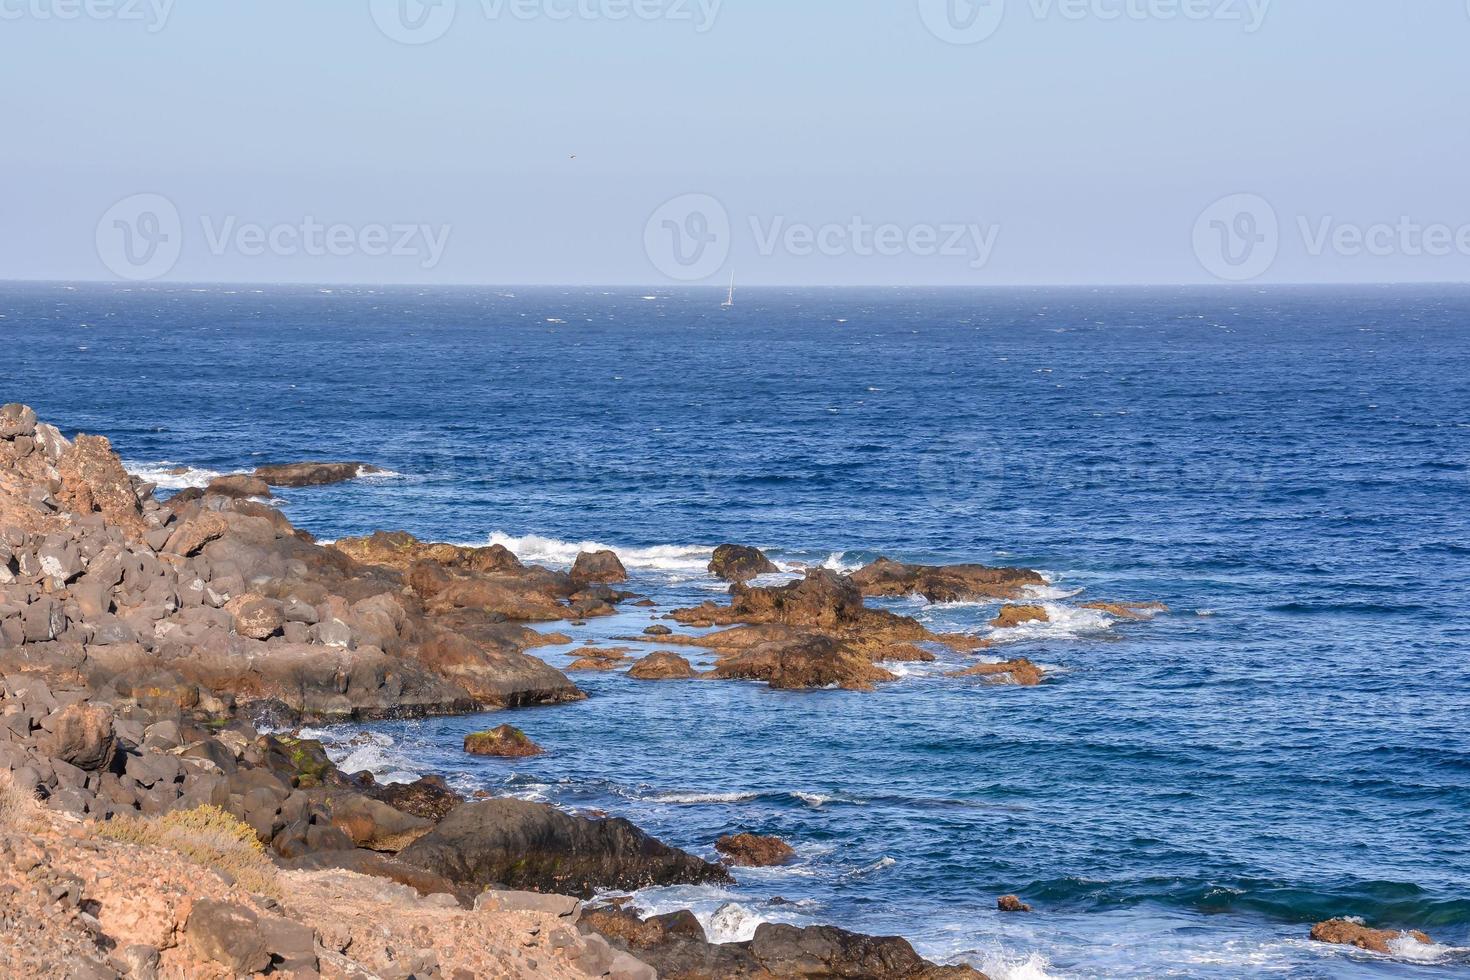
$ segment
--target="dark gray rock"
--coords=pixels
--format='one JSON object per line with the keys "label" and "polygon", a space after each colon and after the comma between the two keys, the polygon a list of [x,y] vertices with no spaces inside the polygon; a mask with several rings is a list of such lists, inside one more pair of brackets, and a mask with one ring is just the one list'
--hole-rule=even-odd
{"label": "dark gray rock", "polygon": [[477,889],[497,884],[513,889],[590,895],[599,888],[635,890],[647,886],[731,881],[726,869],[664,844],[622,819],[591,820],[566,813],[548,805],[509,799],[497,799],[458,806],[433,830],[400,853],[400,859]]}

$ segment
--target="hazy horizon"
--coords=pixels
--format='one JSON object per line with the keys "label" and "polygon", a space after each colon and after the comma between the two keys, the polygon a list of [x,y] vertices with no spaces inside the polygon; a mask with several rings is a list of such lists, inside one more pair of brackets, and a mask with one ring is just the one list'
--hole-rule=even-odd
{"label": "hazy horizon", "polygon": [[267,0],[245,7],[187,7],[164,0],[121,3],[66,20],[63,0],[28,0],[0,11],[8,131],[0,166],[15,192],[1,213],[0,278],[13,280],[442,285],[662,286],[791,285],[989,286],[1448,283],[1470,280],[1470,208],[1462,176],[1470,140],[1458,101],[1470,74],[1470,8],[1461,0],[1387,6],[1364,0],[862,0],[791,7],[768,0],[376,0],[356,10],[308,8]]}

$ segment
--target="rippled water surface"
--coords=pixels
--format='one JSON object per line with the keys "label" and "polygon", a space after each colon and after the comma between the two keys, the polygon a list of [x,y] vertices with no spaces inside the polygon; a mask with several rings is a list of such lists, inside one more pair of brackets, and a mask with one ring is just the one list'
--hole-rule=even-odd
{"label": "rippled water surface", "polygon": [[[962,659],[902,667],[903,679],[874,693],[788,693],[740,683],[638,683],[618,674],[576,676],[590,700],[514,717],[550,754],[512,763],[465,758],[458,741],[487,718],[450,719],[331,732],[358,767],[451,772],[460,784],[625,815],[671,841],[707,854],[716,835],[742,829],[781,834],[801,855],[791,868],[740,873],[739,887],[648,893],[649,908],[695,907],[719,937],[745,937],[759,920],[824,921],[909,936],[929,956],[968,959],[999,977],[1402,977],[1470,974],[1470,668],[1470,289],[1267,290],[749,291],[731,312],[708,290],[351,290],[0,285],[1,400],[24,400],[64,428],[108,433],[131,467],[175,486],[271,460],[351,457],[385,466],[397,475],[285,495],[287,514],[324,538],[388,527],[470,544],[501,539],[531,560],[566,564],[585,540],[616,547],[657,604],[573,631],[579,643],[635,634],[664,611],[720,595],[702,568],[713,545],[728,540],[765,546],[778,561],[854,566],[881,554],[909,560],[1010,562],[1046,570],[1053,623],[1023,630],[1006,650],[1054,668],[1040,689],[1001,688],[941,676]],[[1340,913],[1430,933],[1443,945],[1385,958],[1308,944],[1308,923]],[[994,606],[929,606],[914,598],[889,604],[938,628],[987,633]],[[1078,607],[1089,599],[1162,599],[1173,611],[1148,623],[1120,623]],[[992,908],[1001,892],[1022,893],[1042,914],[1001,917]]]}

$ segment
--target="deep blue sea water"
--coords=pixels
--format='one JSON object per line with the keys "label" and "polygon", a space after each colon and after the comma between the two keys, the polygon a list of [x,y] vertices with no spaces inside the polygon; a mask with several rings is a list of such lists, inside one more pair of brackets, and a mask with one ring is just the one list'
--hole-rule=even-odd
{"label": "deep blue sea water", "polygon": [[[658,605],[574,630],[579,642],[639,632],[651,615],[720,594],[701,568],[715,543],[763,545],[779,561],[854,566],[881,554],[909,560],[1007,562],[1046,570],[1055,624],[1024,631],[1007,650],[1055,668],[1039,689],[993,687],[938,676],[961,659],[912,668],[878,693],[785,693],[740,683],[641,684],[619,675],[576,675],[591,699],[513,718],[551,753],[517,763],[466,759],[458,742],[485,717],[336,730],[355,766],[451,772],[461,784],[625,815],[672,842],[706,853],[718,834],[744,829],[781,834],[802,856],[791,869],[742,873],[736,890],[680,889],[641,896],[649,908],[695,907],[720,937],[747,935],[761,917],[905,934],[931,957],[968,959],[999,977],[1428,977],[1469,973],[1470,870],[1470,288],[1261,289],[747,290],[731,311],[714,290],[184,288],[0,285],[0,401],[24,400],[65,429],[107,433],[136,473],[195,466],[173,486],[269,460],[363,458],[399,475],[285,494],[286,513],[324,539],[386,527],[464,543],[506,540],[530,560],[567,563],[584,540],[615,546]],[[1386,959],[1306,942],[1310,922],[1338,914],[1429,932],[1444,946]],[[902,601],[889,605],[940,627],[983,632],[994,608]],[[1116,623],[1076,608],[1088,599],[1162,599],[1173,611],[1148,623]],[[1001,917],[993,899],[1017,891],[1042,911]]]}

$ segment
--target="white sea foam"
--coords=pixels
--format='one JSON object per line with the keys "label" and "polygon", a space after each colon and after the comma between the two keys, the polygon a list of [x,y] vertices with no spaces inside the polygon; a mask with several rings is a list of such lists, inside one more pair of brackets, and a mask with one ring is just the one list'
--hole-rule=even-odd
{"label": "white sea foam", "polygon": [[756,799],[759,794],[751,792],[701,793],[697,792],[661,792],[646,798],[651,802],[670,804],[692,805],[742,802]]}
{"label": "white sea foam", "polygon": [[173,490],[181,490],[192,487],[201,489],[223,474],[209,469],[182,466],[172,461],[163,461],[148,463],[125,461],[123,466],[129,474],[164,489]]}
{"label": "white sea foam", "polygon": [[765,917],[736,902],[728,902],[717,909],[710,917],[706,929],[707,936],[711,942],[718,944],[752,941],[758,927],[768,921]]}
{"label": "white sea foam", "polygon": [[513,536],[500,531],[489,536],[488,544],[504,546],[523,561],[553,566],[570,567],[582,552],[609,550],[615,552],[626,567],[675,573],[706,573],[714,547],[699,545],[662,545],[644,548],[626,548],[589,540],[572,542],[535,535]]}
{"label": "white sea foam", "polygon": [[376,780],[381,783],[412,782],[420,778],[410,754],[402,750],[391,736],[377,732],[357,733],[343,742],[338,734],[327,730],[304,728],[299,731],[302,738],[321,741],[328,756],[341,770],[349,774],[364,771],[372,772]]}
{"label": "white sea foam", "polygon": [[1114,626],[1115,620],[1100,610],[1086,609],[1046,602],[1041,604],[1048,616],[1048,621],[1024,623],[1018,626],[994,630],[990,638],[997,642],[1026,642],[1042,640],[1072,639],[1106,632]]}
{"label": "white sea foam", "polygon": [[822,562],[821,567],[831,570],[844,575],[850,574],[858,570],[863,566],[861,562],[855,563],[850,560],[847,552],[833,552]]}
{"label": "white sea foam", "polygon": [[1418,963],[1431,963],[1440,961],[1454,954],[1466,952],[1465,950],[1437,943],[1423,943],[1407,934],[1402,934],[1388,943],[1390,953],[1396,957]]}
{"label": "white sea foam", "polygon": [[881,871],[893,866],[897,863],[896,859],[889,856],[884,856],[879,860],[868,866],[849,872],[849,877],[864,877]]}
{"label": "white sea foam", "polygon": [[1021,956],[1003,953],[993,954],[982,957],[980,970],[994,980],[1060,980],[1060,975],[1051,972],[1052,966],[1048,958],[1039,952],[1032,952]]}
{"label": "white sea foam", "polygon": [[813,808],[819,808],[825,804],[837,801],[841,797],[814,793],[796,791],[791,794]]}

